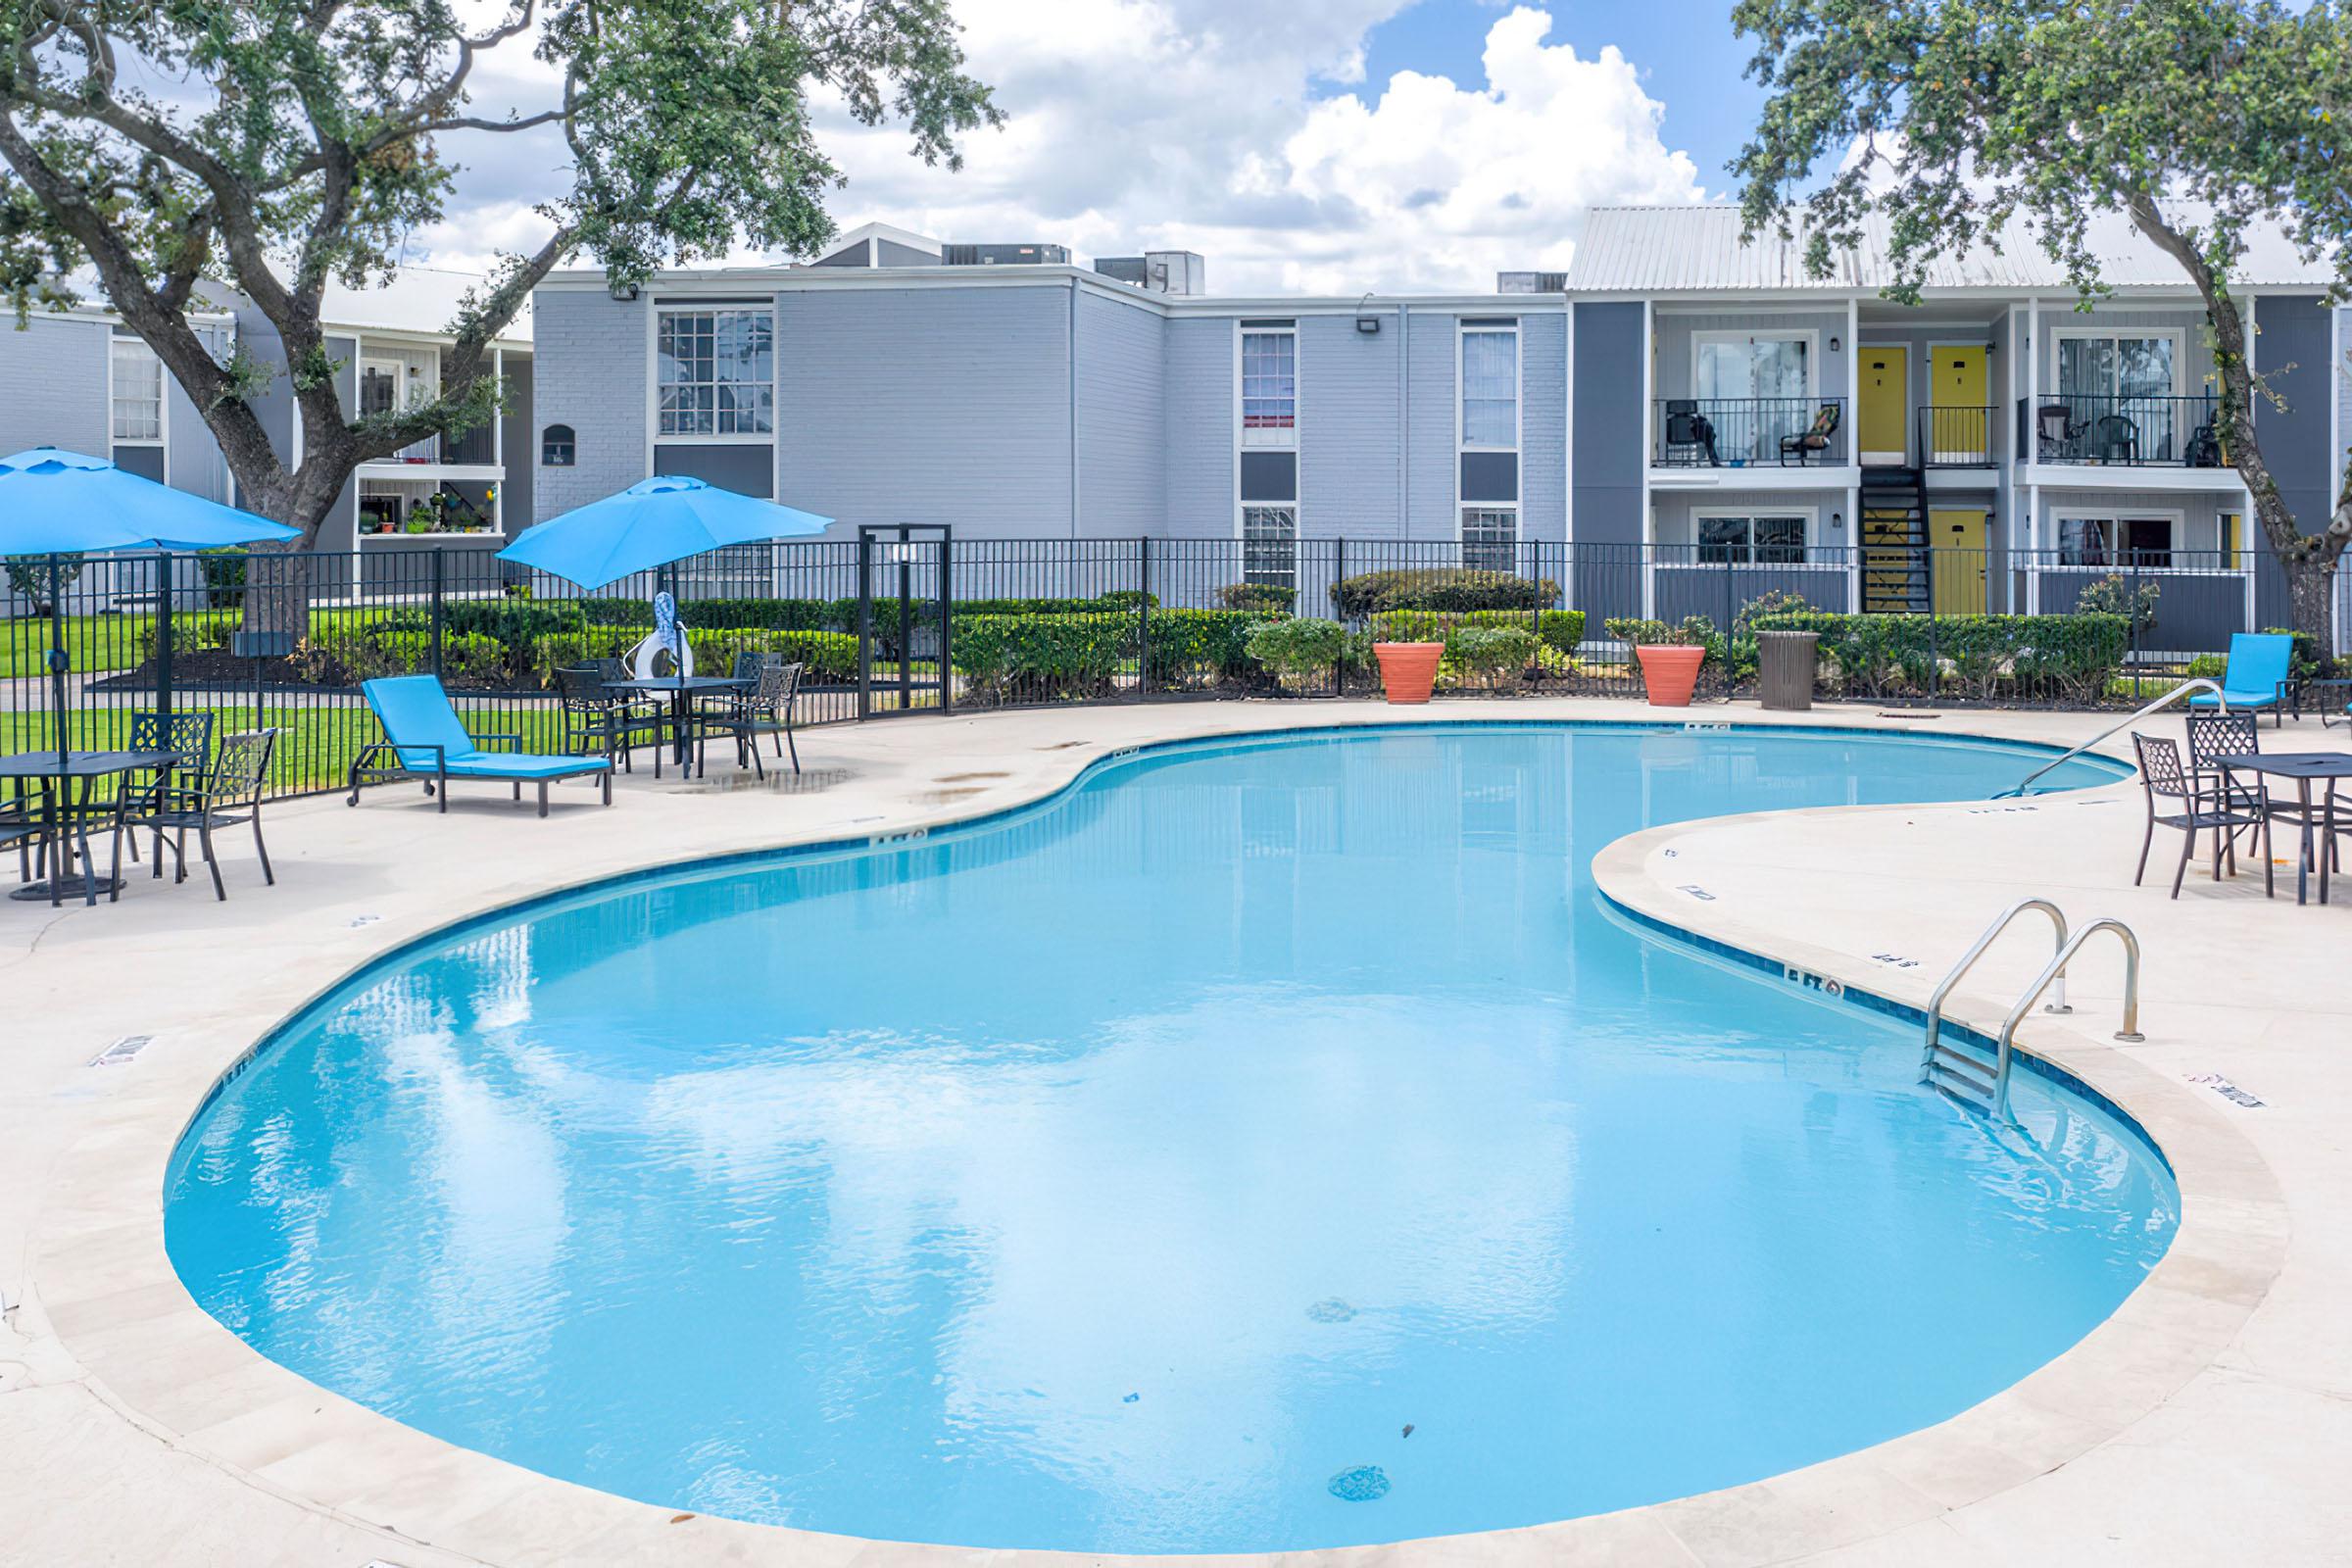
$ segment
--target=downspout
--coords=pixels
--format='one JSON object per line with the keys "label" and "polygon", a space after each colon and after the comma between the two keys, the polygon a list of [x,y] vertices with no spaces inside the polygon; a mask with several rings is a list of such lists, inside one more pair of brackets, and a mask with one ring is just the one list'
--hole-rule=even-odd
{"label": "downspout", "polygon": [[1074,540],[1080,537],[1080,461],[1078,431],[1078,366],[1077,347],[1079,281],[1074,274],[1069,281],[1067,349],[1068,361],[1069,517],[1070,537]]}

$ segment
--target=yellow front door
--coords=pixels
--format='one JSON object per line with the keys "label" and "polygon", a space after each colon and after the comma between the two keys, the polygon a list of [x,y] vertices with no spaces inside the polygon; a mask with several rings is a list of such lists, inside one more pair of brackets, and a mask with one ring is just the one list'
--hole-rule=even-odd
{"label": "yellow front door", "polygon": [[1982,464],[1989,460],[1989,413],[1987,407],[1987,360],[1984,345],[1935,347],[1931,356],[1933,371],[1930,391],[1929,461],[1945,465]]}
{"label": "yellow front door", "polygon": [[1902,347],[1864,346],[1860,351],[1859,451],[1863,463],[1901,464],[1907,460],[1907,350]]}
{"label": "yellow front door", "polygon": [[1929,534],[1932,551],[1933,607],[1936,613],[1948,615],[1984,613],[1986,609],[1986,564],[1987,514],[1980,509],[1931,509]]}

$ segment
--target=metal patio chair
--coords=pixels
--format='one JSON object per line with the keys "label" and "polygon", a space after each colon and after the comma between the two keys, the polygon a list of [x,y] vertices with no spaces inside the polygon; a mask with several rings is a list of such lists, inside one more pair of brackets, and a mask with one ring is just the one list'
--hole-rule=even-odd
{"label": "metal patio chair", "polygon": [[[135,804],[142,794],[151,808],[180,769],[202,776],[208,765],[216,716],[211,711],[165,713],[150,710],[133,713],[126,749],[137,752],[172,752],[176,760],[174,770],[158,772],[150,783],[135,786],[125,779],[124,788]],[[154,841],[155,856],[151,875],[161,876],[161,831],[157,830]],[[136,833],[128,838],[129,857],[135,862],[139,858]]]}
{"label": "metal patio chair", "polygon": [[1781,437],[1779,445],[1780,461],[1785,466],[1793,453],[1799,466],[1806,466],[1812,454],[1826,454],[1839,425],[1841,414],[1840,406],[1833,402],[1822,405],[1811,425],[1804,431]]}
{"label": "metal patio chair", "polygon": [[665,726],[662,714],[633,701],[627,694],[609,690],[605,673],[592,664],[560,668],[557,673],[563,723],[563,750],[568,755],[586,755],[598,750],[610,761],[616,760],[625,770],[633,771],[632,748],[641,744],[654,744],[659,777],[661,744]]}
{"label": "metal patio chair", "polygon": [[1692,399],[1670,399],[1665,402],[1665,441],[1667,463],[1676,463],[1678,454],[1702,453],[1709,466],[1720,466],[1712,421],[1698,412],[1697,400]]}
{"label": "metal patio chair", "polygon": [[755,685],[750,691],[722,693],[722,701],[697,713],[697,772],[705,772],[703,744],[711,735],[725,735],[736,741],[738,766],[749,760],[759,777],[765,777],[756,739],[763,733],[772,737],[775,754],[782,758],[789,751],[794,773],[801,772],[793,731],[793,711],[805,665],[778,662],[760,663]]}
{"label": "metal patio chair", "polygon": [[2183,841],[2170,897],[2177,900],[2200,831],[2212,832],[2212,876],[2218,883],[2226,861],[2231,876],[2236,872],[2236,833],[2240,828],[2260,827],[2266,897],[2276,894],[2271,852],[2271,816],[2267,810],[2248,806],[2227,789],[2218,772],[2210,776],[2184,768],[2176,741],[2132,733],[2148,816],[2134,885],[2141,885],[2156,827],[2160,825],[2183,832]]}
{"label": "metal patio chair", "polygon": [[[261,813],[277,729],[232,733],[221,740],[217,760],[190,784],[168,784],[144,807],[126,810],[118,820],[118,833],[145,828],[156,834],[158,874],[164,834],[171,833],[175,864],[174,883],[186,880],[186,834],[194,829],[219,901],[225,901],[225,890],[213,838],[215,829],[250,823],[266,885],[275,884],[262,830]],[[119,899],[119,888],[109,899]]]}

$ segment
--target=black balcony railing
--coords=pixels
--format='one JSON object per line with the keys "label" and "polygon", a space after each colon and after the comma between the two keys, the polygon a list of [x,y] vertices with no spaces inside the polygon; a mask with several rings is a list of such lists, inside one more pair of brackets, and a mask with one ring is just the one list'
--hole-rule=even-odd
{"label": "black balcony railing", "polygon": [[1927,406],[1918,411],[1921,462],[1928,467],[1963,467],[1985,466],[1993,465],[1994,409],[1990,406]]}
{"label": "black balcony railing", "polygon": [[1843,466],[1848,460],[1847,422],[1843,398],[1658,399],[1651,408],[1651,459],[1653,466],[1678,467],[1708,466]]}
{"label": "black balcony railing", "polygon": [[2100,466],[2220,467],[2225,464],[2215,432],[2216,400],[2211,396],[2187,397],[2061,393],[2019,401],[2017,450],[2040,463]]}

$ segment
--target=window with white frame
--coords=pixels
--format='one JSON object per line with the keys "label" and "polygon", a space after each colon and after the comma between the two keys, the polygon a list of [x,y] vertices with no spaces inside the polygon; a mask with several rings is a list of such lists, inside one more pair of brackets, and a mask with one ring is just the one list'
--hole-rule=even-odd
{"label": "window with white frame", "polygon": [[1463,565],[1472,569],[1506,572],[1515,571],[1519,532],[1519,514],[1516,506],[1464,506],[1461,514],[1461,546]]}
{"label": "window with white frame", "polygon": [[2165,333],[2133,333],[2098,334],[2069,331],[2057,339],[2057,377],[2060,396],[2113,398],[2170,397],[2175,391],[2178,348],[2176,336]]}
{"label": "window with white frame", "polygon": [[1802,564],[1806,558],[1807,517],[1800,514],[1700,514],[1695,515],[1696,560],[1701,564]]}
{"label": "window with white frame", "polygon": [[160,445],[164,439],[165,373],[159,358],[146,343],[134,337],[117,336],[112,340],[112,440],[120,444]]}
{"label": "window with white frame", "polygon": [[1287,448],[1296,446],[1298,416],[1297,332],[1290,324],[1244,322],[1240,352],[1241,395],[1241,440],[1245,447]]}
{"label": "window with white frame", "polygon": [[1245,505],[1242,514],[1243,578],[1246,583],[1296,588],[1298,526],[1298,510],[1295,505]]}
{"label": "window with white frame", "polygon": [[659,435],[664,436],[764,436],[773,432],[773,319],[765,308],[714,309],[663,309],[657,314],[656,344]]}
{"label": "window with white frame", "polygon": [[1519,443],[1519,335],[1516,322],[1506,323],[1465,323],[1461,336],[1461,445],[1468,450],[1516,450]]}
{"label": "window with white frame", "polygon": [[2161,516],[2062,516],[2058,519],[2059,563],[2065,565],[2164,567],[2173,564],[2174,519]]}

